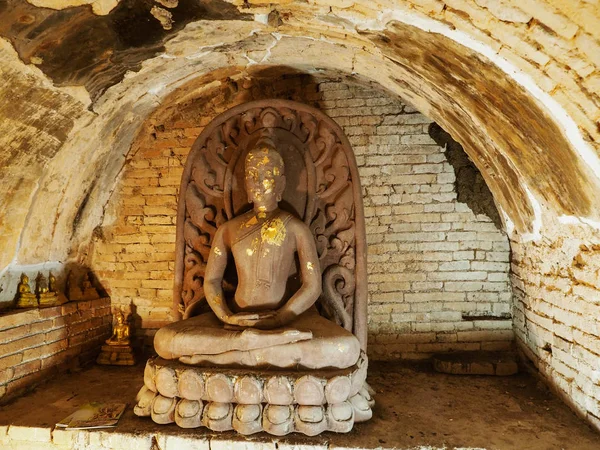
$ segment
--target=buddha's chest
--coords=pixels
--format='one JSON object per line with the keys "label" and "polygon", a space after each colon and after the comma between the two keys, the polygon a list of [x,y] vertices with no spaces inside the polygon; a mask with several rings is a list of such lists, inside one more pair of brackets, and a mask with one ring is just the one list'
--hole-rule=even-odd
{"label": "buddha's chest", "polygon": [[282,229],[276,223],[275,226],[256,227],[255,231],[237,240],[231,248],[238,276],[238,285],[235,297],[239,307],[243,309],[251,307],[273,307],[283,300],[287,282],[295,256],[296,249],[293,237],[284,229]]}
{"label": "buddha's chest", "polygon": [[295,250],[295,246],[291,245],[289,236],[283,236],[271,235],[266,237],[259,230],[239,240],[232,247],[232,252],[240,281],[252,282],[254,278],[257,282],[267,282],[271,284],[280,279],[285,281],[289,273],[289,268],[294,258]]}

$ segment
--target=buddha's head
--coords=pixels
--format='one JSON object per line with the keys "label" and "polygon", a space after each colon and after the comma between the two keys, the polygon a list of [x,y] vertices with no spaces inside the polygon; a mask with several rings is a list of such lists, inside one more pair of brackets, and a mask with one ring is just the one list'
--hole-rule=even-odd
{"label": "buddha's head", "polygon": [[281,156],[276,149],[272,141],[268,139],[262,139],[248,152],[245,162],[245,181],[249,202],[254,203],[255,209],[267,211],[273,209],[282,198],[285,187],[284,162]]}

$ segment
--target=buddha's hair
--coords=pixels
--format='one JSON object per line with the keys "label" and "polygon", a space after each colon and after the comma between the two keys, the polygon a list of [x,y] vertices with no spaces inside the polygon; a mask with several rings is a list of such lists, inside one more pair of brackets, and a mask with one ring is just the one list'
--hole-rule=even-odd
{"label": "buddha's hair", "polygon": [[[261,138],[248,153],[245,160],[245,166],[248,167],[250,166],[255,167],[270,165],[270,166],[279,168],[279,175],[283,175],[285,170],[285,166],[281,155],[276,148],[276,147],[272,140],[268,138]],[[265,157],[268,159],[265,161]]]}

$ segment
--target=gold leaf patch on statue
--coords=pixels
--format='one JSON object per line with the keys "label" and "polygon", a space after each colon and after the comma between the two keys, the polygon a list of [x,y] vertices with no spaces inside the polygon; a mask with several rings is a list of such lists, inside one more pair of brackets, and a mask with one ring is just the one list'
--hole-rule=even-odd
{"label": "gold leaf patch on statue", "polygon": [[281,246],[286,236],[286,229],[284,224],[282,220],[278,217],[264,223],[261,228],[261,236],[262,242],[278,246]]}

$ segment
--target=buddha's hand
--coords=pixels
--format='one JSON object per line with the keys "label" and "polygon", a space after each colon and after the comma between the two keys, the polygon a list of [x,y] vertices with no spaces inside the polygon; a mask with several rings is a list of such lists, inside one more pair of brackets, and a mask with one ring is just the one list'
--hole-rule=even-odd
{"label": "buddha's hand", "polygon": [[262,313],[261,312],[262,316],[255,320],[252,326],[259,329],[274,329],[283,327],[297,317],[294,313],[291,312],[284,309],[279,309],[279,310]]}
{"label": "buddha's hand", "polygon": [[275,315],[275,311],[266,311],[262,312],[243,312],[231,315],[227,318],[226,322],[231,325],[235,325],[243,327],[258,327],[260,328],[259,324],[271,318]]}

